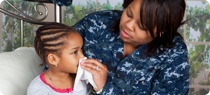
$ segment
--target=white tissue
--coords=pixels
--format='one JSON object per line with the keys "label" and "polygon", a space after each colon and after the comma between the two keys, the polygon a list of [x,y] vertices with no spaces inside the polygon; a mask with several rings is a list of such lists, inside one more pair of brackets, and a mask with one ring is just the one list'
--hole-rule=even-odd
{"label": "white tissue", "polygon": [[79,60],[79,64],[76,77],[74,85],[74,91],[79,91],[83,89],[85,88],[83,87],[85,87],[81,81],[82,79],[82,81],[86,81],[86,84],[90,83],[94,88],[97,88],[93,80],[93,77],[91,73],[85,70],[81,67],[80,62],[84,63],[87,58],[85,56],[84,58]]}

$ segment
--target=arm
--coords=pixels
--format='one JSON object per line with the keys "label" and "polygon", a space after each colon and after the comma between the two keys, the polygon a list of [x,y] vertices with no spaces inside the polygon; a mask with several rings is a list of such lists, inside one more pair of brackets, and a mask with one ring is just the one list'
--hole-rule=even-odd
{"label": "arm", "polygon": [[76,29],[82,37],[83,39],[85,36],[85,31],[87,28],[85,24],[86,24],[87,18],[85,17],[79,21],[73,26],[72,27],[76,28]]}
{"label": "arm", "polygon": [[111,10],[103,10],[105,11],[100,11],[91,13],[86,16],[75,24],[73,27],[76,28],[82,37],[82,38],[86,38],[85,37],[89,40],[92,40],[92,38],[100,37],[102,32],[105,30],[106,30],[112,27],[112,23],[117,20],[120,19],[122,12],[123,11]]}
{"label": "arm", "polygon": [[156,78],[152,83],[152,89],[151,94],[157,94],[164,95],[168,94],[179,95],[186,95],[188,94],[189,86],[189,70],[190,68],[188,64],[188,58],[185,56],[180,56],[178,60],[177,58],[173,63],[158,74]]}
{"label": "arm", "polygon": [[181,44],[176,45],[176,47],[171,50],[172,51],[167,54],[171,54],[168,56],[170,57],[166,59],[165,63],[169,65],[167,66],[162,70],[157,75],[153,81],[151,85],[153,87],[151,92],[150,93],[150,94],[171,95],[186,95],[188,94],[189,86],[189,73],[190,67],[188,61],[188,52],[187,48],[185,44],[179,43]]}

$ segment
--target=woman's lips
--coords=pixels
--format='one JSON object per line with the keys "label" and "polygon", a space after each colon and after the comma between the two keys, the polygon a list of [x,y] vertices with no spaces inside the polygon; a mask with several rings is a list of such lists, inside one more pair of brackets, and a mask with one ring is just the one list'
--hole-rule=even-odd
{"label": "woman's lips", "polygon": [[121,35],[125,38],[130,38],[132,36],[128,35],[122,28],[121,33]]}

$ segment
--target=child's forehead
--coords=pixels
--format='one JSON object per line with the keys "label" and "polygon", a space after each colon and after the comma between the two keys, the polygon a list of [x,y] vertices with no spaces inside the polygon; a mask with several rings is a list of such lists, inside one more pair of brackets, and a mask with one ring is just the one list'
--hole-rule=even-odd
{"label": "child's forehead", "polygon": [[75,32],[75,33],[70,34],[67,38],[66,40],[69,45],[74,46],[79,46],[83,45],[83,40],[79,33]]}
{"label": "child's forehead", "polygon": [[77,32],[74,32],[70,33],[71,34],[67,37],[69,40],[73,40],[80,39],[81,38],[80,34]]}

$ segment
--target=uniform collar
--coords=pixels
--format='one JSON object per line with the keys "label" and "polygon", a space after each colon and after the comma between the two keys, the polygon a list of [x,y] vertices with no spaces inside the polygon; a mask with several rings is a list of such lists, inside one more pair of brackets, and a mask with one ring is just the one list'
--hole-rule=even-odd
{"label": "uniform collar", "polygon": [[112,34],[112,33],[108,35],[106,39],[107,39],[108,43],[107,42],[107,46],[117,61],[119,62],[123,60],[131,60],[127,58],[134,57],[140,57],[140,55],[145,54],[145,50],[143,48],[147,46],[148,44],[149,43],[145,44],[144,44],[140,46],[130,54],[126,57],[124,59],[123,57],[123,53],[124,49],[123,47],[124,43],[120,37],[119,32],[115,34]]}

